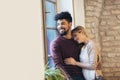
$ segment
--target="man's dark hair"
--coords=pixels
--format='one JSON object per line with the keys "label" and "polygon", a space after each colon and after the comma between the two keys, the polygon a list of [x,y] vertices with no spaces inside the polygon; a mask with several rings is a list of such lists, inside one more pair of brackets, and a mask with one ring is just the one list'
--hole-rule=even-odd
{"label": "man's dark hair", "polygon": [[64,19],[68,21],[68,22],[72,22],[72,18],[70,13],[66,11],[67,12],[62,12],[57,14],[55,17],[55,21],[61,20]]}

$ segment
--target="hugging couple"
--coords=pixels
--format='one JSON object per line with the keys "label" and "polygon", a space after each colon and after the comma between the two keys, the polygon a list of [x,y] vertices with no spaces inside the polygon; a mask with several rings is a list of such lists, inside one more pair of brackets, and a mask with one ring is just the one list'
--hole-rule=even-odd
{"label": "hugging couple", "polygon": [[57,23],[57,29],[60,35],[54,40],[52,42],[50,46],[50,49],[52,57],[56,67],[63,70],[65,72],[67,79],[68,80],[97,80],[97,76],[99,76],[95,74],[98,72],[99,72],[99,75],[102,76],[103,76],[101,72],[99,71],[100,65],[100,61],[101,57],[100,56],[99,51],[92,40],[90,38],[85,30],[85,28],[81,26],[79,26],[75,27],[71,32],[72,20],[72,18],[70,13],[68,12],[62,12],[57,14],[56,13],[55,19]]}

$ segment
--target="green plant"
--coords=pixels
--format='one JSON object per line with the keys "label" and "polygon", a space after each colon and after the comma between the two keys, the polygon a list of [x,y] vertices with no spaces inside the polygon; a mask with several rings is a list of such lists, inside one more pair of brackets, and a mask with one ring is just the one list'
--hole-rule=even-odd
{"label": "green plant", "polygon": [[49,67],[48,64],[45,66],[45,80],[65,80],[65,78],[64,74],[61,73],[60,69],[52,68]]}

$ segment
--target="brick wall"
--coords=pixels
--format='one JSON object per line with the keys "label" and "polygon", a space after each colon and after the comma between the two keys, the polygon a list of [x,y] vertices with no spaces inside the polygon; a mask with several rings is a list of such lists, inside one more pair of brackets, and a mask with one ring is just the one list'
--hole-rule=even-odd
{"label": "brick wall", "polygon": [[107,80],[120,80],[120,0],[85,0],[85,16],[86,28],[90,35],[91,35],[92,39],[96,40],[98,45],[99,45],[102,55],[102,65],[103,73],[106,79]]}
{"label": "brick wall", "polygon": [[99,39],[100,41],[99,37],[100,39],[99,34],[99,26],[98,28],[99,24],[99,20],[101,13],[103,4],[103,0],[85,0],[85,26],[87,30],[87,31],[90,35],[91,38],[97,41],[96,45],[97,43],[99,47],[100,45],[100,44],[99,41],[100,43]]}

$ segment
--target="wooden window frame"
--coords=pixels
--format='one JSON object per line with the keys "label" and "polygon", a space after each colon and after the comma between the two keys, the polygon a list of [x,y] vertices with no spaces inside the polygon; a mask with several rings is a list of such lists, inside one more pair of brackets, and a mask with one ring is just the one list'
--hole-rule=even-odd
{"label": "wooden window frame", "polygon": [[43,16],[43,28],[44,32],[43,30],[44,34],[44,42],[45,46],[44,47],[45,52],[44,55],[45,63],[46,65],[48,61],[48,57],[52,57],[49,55],[48,54],[48,49],[47,45],[48,47],[47,40],[47,32],[48,28],[50,30],[56,30],[56,28],[46,27],[46,13],[50,13],[48,12],[46,12],[46,6],[45,8],[46,4],[45,6],[45,1],[48,1],[54,3],[56,6],[56,14],[57,12],[57,0],[56,1],[50,0],[42,0],[42,4]]}

